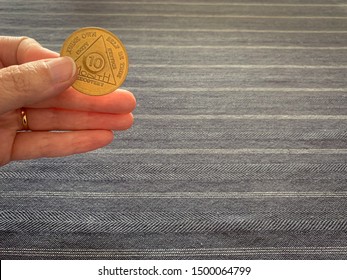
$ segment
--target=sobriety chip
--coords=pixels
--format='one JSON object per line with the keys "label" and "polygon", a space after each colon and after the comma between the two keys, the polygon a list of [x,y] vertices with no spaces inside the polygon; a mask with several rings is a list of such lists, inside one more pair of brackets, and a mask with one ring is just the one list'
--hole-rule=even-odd
{"label": "sobriety chip", "polygon": [[77,67],[78,77],[72,87],[82,93],[89,95],[104,95],[112,92],[122,85],[127,75],[128,69],[128,56],[125,48],[119,38],[109,31],[101,28],[91,27],[86,28],[82,28],[72,33],[65,41],[61,50],[61,56],[68,56],[74,59]]}

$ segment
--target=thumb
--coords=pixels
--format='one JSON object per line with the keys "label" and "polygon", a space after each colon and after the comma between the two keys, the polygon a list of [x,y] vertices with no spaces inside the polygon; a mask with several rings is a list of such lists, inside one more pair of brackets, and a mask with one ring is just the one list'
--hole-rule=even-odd
{"label": "thumb", "polygon": [[0,114],[15,109],[39,102],[54,96],[60,93],[72,85],[76,78],[76,66],[74,61],[68,57],[61,57],[47,60],[43,60],[31,62],[19,65],[10,66],[0,70]]}

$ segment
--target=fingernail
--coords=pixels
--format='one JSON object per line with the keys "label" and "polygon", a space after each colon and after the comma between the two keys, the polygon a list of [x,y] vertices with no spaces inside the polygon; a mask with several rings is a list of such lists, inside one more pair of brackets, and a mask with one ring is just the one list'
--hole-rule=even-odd
{"label": "fingernail", "polygon": [[64,82],[69,80],[75,75],[76,71],[76,65],[73,59],[69,57],[59,57],[61,58],[56,58],[48,61],[46,63],[49,69],[51,77],[53,83],[59,83]]}

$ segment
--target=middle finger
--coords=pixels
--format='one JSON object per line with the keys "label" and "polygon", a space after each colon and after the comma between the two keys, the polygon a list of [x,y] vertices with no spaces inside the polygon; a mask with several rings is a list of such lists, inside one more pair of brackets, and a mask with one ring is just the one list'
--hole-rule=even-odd
{"label": "middle finger", "polygon": [[99,96],[91,96],[82,94],[71,87],[65,91],[57,96],[30,106],[32,108],[59,108],[72,110],[87,111],[109,113],[114,113],[123,114],[132,112],[135,108],[136,104],[136,100],[134,96],[131,92],[122,89],[118,89],[114,92],[107,95]]}

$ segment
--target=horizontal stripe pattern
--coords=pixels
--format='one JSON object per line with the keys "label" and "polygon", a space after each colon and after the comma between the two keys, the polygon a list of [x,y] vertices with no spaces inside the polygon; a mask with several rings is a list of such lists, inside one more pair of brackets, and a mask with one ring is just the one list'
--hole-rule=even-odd
{"label": "horizontal stripe pattern", "polygon": [[[288,19],[292,20],[301,19],[338,20],[347,21],[347,17],[327,16],[267,16],[245,15],[214,15],[210,14],[198,15],[191,14],[187,15],[181,14],[169,14],[161,13],[157,14],[153,13],[107,13],[83,13],[79,12],[71,13],[67,12],[63,13],[56,12],[52,13],[48,12],[44,14],[47,16],[86,16],[109,17],[155,17],[164,18],[168,17],[179,18],[223,18],[228,18],[257,19]],[[12,12],[11,14],[15,16],[21,15],[32,16],[39,16],[43,14],[41,13],[29,12],[25,13],[21,12]],[[7,15],[8,13],[3,12],[2,14],[0,11],[0,15]]]}
{"label": "horizontal stripe pattern", "polygon": [[[154,213],[149,212],[141,213],[81,213],[29,211],[29,212],[16,211],[12,212],[8,211],[0,212],[0,230],[16,230],[28,232],[44,232],[48,231],[59,232],[85,232],[92,233],[96,232],[119,233],[170,232],[182,233],[195,232],[224,232],[233,231],[233,232],[244,231],[343,231],[347,229],[347,220],[343,219],[329,219],[329,220],[298,217],[294,219],[270,217],[262,217],[260,216],[255,219],[248,215],[243,216],[221,213],[217,214],[211,213],[198,213],[200,214],[188,213],[183,214],[175,213],[162,213],[158,212]],[[1,226],[5,223],[6,227]]]}
{"label": "horizontal stripe pattern", "polygon": [[[115,1],[99,1],[98,4],[110,4],[115,5],[119,4],[126,5],[142,5],[140,6],[153,5],[157,6],[160,5],[170,6],[174,5],[191,6],[223,6],[221,7],[230,6],[244,6],[248,7],[257,6],[266,6],[277,7],[275,6],[284,7],[342,7],[347,6],[347,4],[341,3],[320,3],[316,4],[312,3],[297,3],[293,4],[288,2],[289,3],[258,3],[254,2],[248,3],[237,2],[233,3],[223,2],[215,2],[211,3],[201,2],[181,2],[169,1],[165,2],[159,1],[149,1],[145,2],[141,1],[133,1],[129,2],[121,1]],[[35,4],[39,3],[40,4],[49,2],[51,1],[35,0],[27,1],[27,3]],[[71,1],[63,0],[58,0],[53,3],[66,4]],[[81,0],[74,0],[75,3],[85,3],[85,1]],[[1,0],[0,3],[6,3],[6,0]],[[19,0],[15,0],[12,2],[22,2]]]}
{"label": "horizontal stripe pattern", "polygon": [[237,180],[286,180],[290,179],[307,178],[317,179],[321,178],[340,179],[347,179],[347,164],[343,163],[329,164],[302,164],[298,163],[288,164],[215,164],[206,163],[194,164],[189,163],[175,164],[169,164],[158,163],[154,164],[114,164],[107,166],[94,166],[90,164],[77,165],[70,169],[64,168],[63,174],[58,170],[45,171],[38,168],[34,168],[30,170],[14,170],[4,171],[0,173],[0,178],[9,179],[13,178],[54,180],[99,181],[107,180],[123,181],[121,180],[134,181],[148,180],[157,181],[171,181],[219,182]]}
{"label": "horizontal stripe pattern", "polygon": [[188,68],[202,68],[206,69],[213,68],[239,68],[243,69],[256,68],[264,69],[271,68],[280,69],[284,68],[301,69],[347,69],[347,65],[329,65],[325,66],[321,65],[186,65],[158,64],[151,65],[147,64],[133,64],[132,67],[137,68],[183,68],[181,67]]}
{"label": "horizontal stripe pattern", "polygon": [[200,92],[204,91],[211,92],[235,92],[233,91],[242,92],[276,92],[280,93],[297,92],[308,92],[312,93],[317,92],[334,92],[332,93],[339,92],[346,93],[347,88],[304,88],[296,87],[298,88],[292,87],[293,88],[287,87],[270,88],[268,87],[216,87],[212,88],[206,87],[197,87],[185,88],[181,87],[149,88],[145,88],[130,86],[129,89],[131,90],[142,91],[146,92],[151,91],[158,92],[156,91],[163,92]]}
{"label": "horizontal stripe pattern", "polygon": [[216,258],[223,256],[253,256],[257,258],[261,258],[261,256],[271,255],[276,256],[281,255],[285,256],[289,255],[308,256],[317,256],[326,255],[330,256],[339,255],[345,255],[347,252],[347,247],[318,247],[263,247],[219,248],[210,248],[182,249],[178,248],[172,249],[151,249],[129,250],[119,249],[115,250],[85,249],[80,249],[76,250],[72,249],[34,249],[28,248],[19,249],[13,248],[1,248],[0,253],[11,256],[36,257],[72,257],[79,258],[83,257],[92,258],[129,258],[131,259],[137,257],[146,258],[150,257],[159,258],[171,257],[178,258],[188,258],[202,256],[205,258],[211,257]]}
{"label": "horizontal stripe pattern", "polygon": [[[136,28],[129,28],[113,27],[108,29],[114,32],[118,31],[155,32],[178,32],[183,35],[190,32],[195,33],[195,32],[210,33],[272,33],[278,33],[309,34],[342,34],[347,33],[347,31],[341,30],[332,31],[318,30],[274,30],[268,29],[264,30],[250,29],[215,29],[187,28],[183,30],[182,29],[168,28],[146,28],[142,27]],[[37,27],[33,28],[29,27],[8,26],[3,28],[5,30],[9,30],[13,31],[17,30],[36,31],[51,31],[53,30],[58,32],[61,31],[68,31],[72,32],[78,28],[77,26],[73,27],[62,27],[58,30],[54,27]],[[41,34],[37,34],[38,36]]]}
{"label": "horizontal stripe pattern", "polygon": [[208,154],[218,154],[228,155],[230,154],[234,155],[255,154],[291,154],[295,155],[302,154],[333,154],[347,154],[347,149],[109,149],[105,150],[99,150],[90,153],[97,154],[150,154],[169,155],[192,154]]}
{"label": "horizontal stripe pattern", "polygon": [[86,192],[63,192],[35,191],[32,192],[28,191],[9,191],[0,193],[2,198],[62,198],[73,199],[77,198],[82,199],[87,199],[91,198],[98,199],[106,198],[111,199],[120,199],[125,198],[130,199],[134,198],[147,199],[253,199],[276,198],[347,198],[347,191],[337,192],[171,192],[167,193],[161,192],[143,192],[139,193],[133,192],[124,193]]}
{"label": "horizontal stripe pattern", "polygon": [[[204,45],[190,45],[192,46],[186,45],[182,46],[182,45],[178,46],[176,45],[172,46],[166,45],[127,45],[128,50],[134,48],[151,49],[195,49],[232,49],[252,49],[250,50],[259,49],[267,49],[274,50],[272,49],[289,50],[326,50],[330,51],[335,50],[347,50],[347,47],[311,47],[291,46],[246,46],[242,45],[234,46],[216,46],[212,45],[208,46]],[[47,47],[57,48],[61,45],[51,44],[46,44]],[[210,67],[208,64],[206,68]],[[270,66],[269,68],[274,68]],[[184,65],[181,66],[184,67]]]}
{"label": "horizontal stripe pattern", "polygon": [[[187,25],[187,21],[189,21],[189,27],[205,29],[212,26],[216,29],[231,26],[236,29],[245,27],[246,26],[250,29],[274,29],[274,27],[279,30],[287,29],[292,30],[301,30],[305,25],[305,30],[317,30],[317,26],[320,26],[322,30],[331,31],[341,31],[345,30],[344,23],[347,17],[318,17],[316,18],[304,17],[300,18],[293,16],[290,19],[285,17],[281,18],[262,16],[264,17],[227,17],[221,18],[217,17],[205,18],[203,15],[195,17],[184,16],[180,19],[174,16],[163,17],[159,14],[156,16],[149,14],[143,14],[139,12],[134,16],[122,16],[123,14],[118,17],[111,14],[102,17],[105,24],[110,28],[121,27],[125,26],[129,28],[134,28],[139,26],[143,27],[143,21],[149,18],[152,20],[146,22],[147,28],[155,28],[159,26],[162,28],[170,28],[174,27],[184,29]],[[51,25],[52,19],[56,20],[54,24],[59,24],[59,27],[100,25],[100,16],[96,15],[94,11],[79,17],[71,17],[71,10],[66,14],[62,14],[54,16],[52,12],[48,14],[44,13],[37,13],[38,16],[35,21],[32,21],[33,14],[21,14],[21,24],[27,27],[39,27]],[[16,19],[15,14],[3,13],[2,17],[3,27],[16,25]]]}
{"label": "horizontal stripe pattern", "polygon": [[221,120],[262,120],[347,120],[347,115],[137,115],[137,118],[142,120],[161,119],[187,120],[216,120],[214,119]]}
{"label": "horizontal stripe pattern", "polygon": [[209,221],[201,215],[200,221],[181,220],[175,221],[165,220],[167,221],[147,221],[139,220],[122,222],[117,220],[113,222],[89,222],[83,223],[82,221],[52,222],[45,222],[44,220],[36,221],[17,221],[13,219],[7,222],[5,228],[0,226],[0,230],[34,232],[43,232],[47,231],[62,232],[68,233],[75,232],[98,233],[145,233],[158,232],[165,233],[169,232],[184,233],[188,233],[193,232],[197,233],[206,232],[226,232],[230,231],[234,232],[245,231],[309,231],[345,231],[347,228],[347,220],[340,221],[330,220],[326,221],[322,220],[317,221],[303,220],[275,220],[263,221],[259,219],[255,220],[248,219],[245,221],[218,221],[220,220]]}

